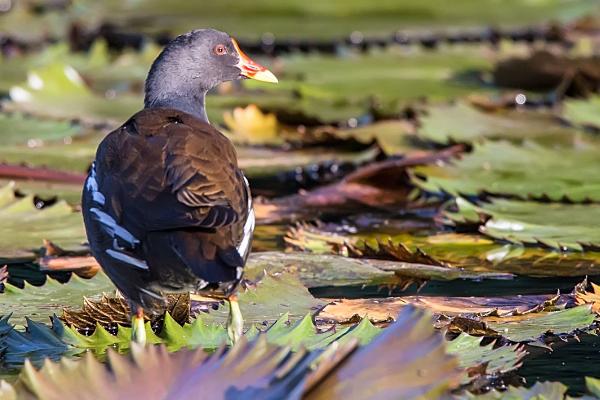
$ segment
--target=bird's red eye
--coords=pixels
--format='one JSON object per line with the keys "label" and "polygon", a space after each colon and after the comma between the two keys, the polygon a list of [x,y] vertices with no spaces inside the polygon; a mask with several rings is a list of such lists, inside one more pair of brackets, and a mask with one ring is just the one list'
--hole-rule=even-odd
{"label": "bird's red eye", "polygon": [[214,53],[217,55],[223,55],[227,54],[227,50],[225,46],[222,44],[217,44],[214,49]]}

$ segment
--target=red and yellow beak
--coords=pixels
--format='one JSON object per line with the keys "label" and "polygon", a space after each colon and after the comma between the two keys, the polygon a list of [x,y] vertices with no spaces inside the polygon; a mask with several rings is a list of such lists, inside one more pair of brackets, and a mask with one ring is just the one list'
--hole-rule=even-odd
{"label": "red and yellow beak", "polygon": [[278,80],[275,75],[263,66],[255,62],[246,55],[240,48],[236,40],[232,38],[232,42],[236,50],[239,55],[240,60],[237,66],[240,70],[242,75],[248,78],[260,81],[275,83],[278,83]]}

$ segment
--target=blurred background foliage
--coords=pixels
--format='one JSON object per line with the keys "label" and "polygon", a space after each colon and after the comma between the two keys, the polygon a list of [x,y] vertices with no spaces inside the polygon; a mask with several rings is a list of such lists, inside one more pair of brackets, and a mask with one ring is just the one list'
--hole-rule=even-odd
{"label": "blurred background foliage", "polygon": [[[408,305],[425,308],[435,317],[432,329],[428,319],[409,307],[393,332],[402,332],[393,345],[405,346],[404,336],[435,335],[436,341],[407,344],[426,348],[443,365],[444,379],[423,380],[424,392],[469,397],[488,392],[487,398],[520,398],[535,394],[561,399],[568,393],[597,393],[597,381],[583,378],[597,375],[599,288],[589,282],[600,280],[600,5],[597,0],[311,1],[0,0],[0,374],[13,381],[26,357],[39,366],[43,357],[73,357],[89,349],[102,361],[108,346],[129,352],[127,304],[107,293],[112,287],[88,253],[79,209],[81,185],[100,141],[142,107],[142,91],[147,69],[171,37],[202,26],[228,31],[245,50],[279,76],[279,85],[265,85],[254,81],[226,83],[208,95],[208,118],[236,143],[240,163],[254,190],[258,226],[241,299],[250,340],[263,330],[271,345],[305,346],[318,353],[335,340],[368,344]],[[222,325],[226,307],[207,300],[171,298],[169,313],[147,322],[152,343],[163,343],[170,350],[198,346],[213,351],[227,339]],[[17,383],[16,390],[43,393],[47,389]],[[20,382],[36,374],[26,367]],[[0,385],[0,396],[14,390]],[[462,369],[459,377],[451,372],[456,364]],[[151,352],[144,357],[168,357]]]}

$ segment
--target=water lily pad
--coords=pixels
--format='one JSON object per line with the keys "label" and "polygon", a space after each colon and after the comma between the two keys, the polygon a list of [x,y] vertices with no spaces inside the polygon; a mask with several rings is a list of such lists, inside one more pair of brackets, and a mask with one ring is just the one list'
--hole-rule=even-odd
{"label": "water lily pad", "polygon": [[25,287],[21,289],[8,283],[5,284],[4,293],[0,293],[0,308],[5,313],[12,313],[11,322],[24,325],[26,317],[34,321],[47,321],[49,316],[55,313],[59,314],[64,307],[79,307],[84,296],[92,298],[101,296],[103,292],[110,293],[116,289],[104,273],[99,273],[91,279],[82,279],[75,275],[71,277],[68,283],[60,283],[49,277],[43,286],[35,286],[25,283]]}
{"label": "water lily pad", "polygon": [[501,375],[519,368],[526,353],[522,347],[518,345],[505,345],[496,347],[493,342],[486,345],[481,345],[483,338],[467,335],[462,332],[459,336],[452,340],[447,342],[447,349],[448,353],[456,355],[462,368],[470,368],[474,369],[478,366],[483,366],[486,375],[491,376],[496,376]]}
{"label": "water lily pad", "polygon": [[[61,398],[68,398],[70,394],[84,392],[93,395],[93,390],[100,396],[106,396],[109,389],[112,397],[123,397],[128,393],[143,394],[147,398],[164,397],[173,392],[176,397],[190,397],[198,393],[198,386],[216,396],[235,393],[238,398],[301,398],[316,399],[336,397],[350,393],[354,399],[371,399],[376,392],[383,390],[393,398],[412,398],[418,396],[440,396],[458,385],[460,375],[455,358],[444,352],[444,341],[439,333],[434,331],[427,316],[414,309],[406,309],[394,324],[367,346],[356,349],[356,341],[310,353],[302,349],[292,355],[289,348],[281,348],[267,343],[267,335],[260,336],[257,340],[250,342],[243,338],[229,353],[223,347],[210,354],[202,350],[177,352],[170,355],[165,348],[151,346],[134,348],[132,359],[109,351],[108,358],[110,368],[105,368],[89,354],[79,363],[64,360],[59,364],[46,363],[39,372],[27,361],[18,383],[11,387],[3,381],[2,394],[19,392],[23,396],[38,396],[43,393],[60,393]],[[235,368],[237,375],[232,379],[232,366],[246,365],[246,368]],[[138,386],[139,381],[151,382],[149,385]],[[75,374],[86,379],[74,379]],[[64,389],[68,380],[68,394]],[[363,385],[367,380],[373,385]],[[79,383],[82,388],[74,388]],[[90,387],[89,382],[97,383]]]}
{"label": "water lily pad", "polygon": [[552,149],[530,142],[518,145],[507,142],[485,142],[475,146],[473,152],[444,166],[428,166],[418,167],[412,170],[412,181],[424,190],[435,193],[447,193],[457,196],[477,196],[487,193],[507,195],[523,198],[546,198],[556,201],[567,199],[574,202],[593,201],[600,201],[600,175],[595,173],[600,166],[600,159],[597,155],[600,150],[600,145],[585,144],[578,148],[568,148]]}
{"label": "water lily pad", "polygon": [[569,99],[564,102],[563,107],[563,115],[566,119],[575,124],[595,128],[600,128],[600,118],[598,115],[597,111],[600,106],[600,96],[594,96],[588,99]]}
{"label": "water lily pad", "polygon": [[387,155],[401,154],[411,150],[414,150],[416,146],[412,142],[414,136],[412,133],[413,128],[408,122],[400,120],[389,120],[385,121],[380,121],[360,127],[348,129],[341,129],[331,132],[336,137],[346,139],[350,138],[365,143],[376,142]]}
{"label": "water lily pad", "polygon": [[0,162],[38,167],[47,167],[63,171],[74,171],[82,173],[87,170],[95,154],[97,146],[106,133],[84,128],[77,124],[69,122],[35,118],[18,113],[0,114],[0,141],[2,145],[0,149]]}
{"label": "water lily pad", "polygon": [[560,140],[567,142],[576,136],[577,131],[560,124],[556,117],[549,113],[533,111],[521,112],[512,111],[494,112],[487,112],[481,111],[463,102],[459,102],[453,105],[429,107],[425,116],[421,118],[421,125],[418,132],[419,136],[435,142],[444,144],[450,142],[472,142],[484,139],[503,139],[521,142],[525,140],[535,140],[539,142],[546,142],[555,143]]}
{"label": "water lily pad", "polygon": [[62,63],[56,63],[29,72],[26,84],[12,87],[10,91],[11,102],[6,104],[8,109],[24,111],[39,116],[61,119],[76,119],[94,123],[107,123],[113,126],[117,126],[128,118],[141,108],[142,104],[141,98],[124,95],[111,99],[101,97],[93,94],[86,85],[78,72],[72,67]]}
{"label": "water lily pad", "polygon": [[[246,325],[259,324],[268,324],[277,320],[283,315],[287,314],[292,321],[300,319],[307,313],[314,313],[327,303],[313,297],[295,274],[287,273],[279,276],[268,274],[261,279],[254,287],[241,291],[238,295],[240,307]],[[224,323],[228,317],[228,306],[224,305],[217,310],[212,311],[203,318],[206,322],[217,322]]]}
{"label": "water lily pad", "polygon": [[[266,92],[295,92],[304,100],[319,105],[312,111],[319,115],[319,108],[336,108],[346,112],[347,116],[357,118],[374,108],[385,115],[397,115],[402,107],[409,100],[415,100],[426,96],[432,99],[444,99],[456,97],[469,93],[478,87],[478,83],[454,78],[459,73],[475,69],[485,70],[490,67],[487,61],[481,57],[482,48],[467,49],[459,46],[444,48],[438,52],[409,52],[395,51],[375,52],[371,54],[353,54],[347,57],[319,56],[290,56],[283,59],[282,71],[278,73],[280,84],[271,87],[261,86]],[[349,113],[349,106],[358,107],[364,111],[358,113]],[[256,83],[246,82],[246,88],[257,88]]]}
{"label": "water lily pad", "polygon": [[82,128],[69,122],[63,122],[44,120],[27,117],[22,114],[16,113],[8,114],[2,113],[0,116],[0,142],[3,146],[16,144],[27,145],[31,147],[42,145],[46,141],[69,139],[76,135],[81,133]]}
{"label": "water lily pad", "polygon": [[261,178],[270,180],[269,184],[274,186],[273,180],[278,179],[286,172],[291,172],[303,167],[314,168],[320,165],[330,165],[333,173],[336,167],[343,163],[360,164],[364,162],[372,161],[380,152],[375,148],[369,148],[363,151],[356,152],[342,151],[320,147],[313,149],[308,149],[286,150],[278,148],[253,147],[245,146],[238,146],[236,150],[238,154],[238,165],[243,169],[245,174],[250,180]]}
{"label": "water lily pad", "polygon": [[85,233],[80,214],[65,202],[61,200],[54,204],[41,209],[37,208],[32,194],[24,197],[16,197],[13,185],[8,185],[0,189],[0,235],[2,239],[0,245],[0,258],[5,260],[17,257],[33,257],[33,251],[40,248],[44,239],[52,240],[62,247],[68,249],[79,248],[85,240]]}
{"label": "water lily pad", "polygon": [[402,308],[410,304],[427,310],[435,315],[454,316],[465,316],[469,317],[494,315],[502,317],[542,311],[551,308],[563,306],[571,300],[568,296],[546,295],[518,295],[514,296],[482,297],[411,296],[357,299],[340,299],[328,304],[319,314],[319,318],[340,322],[355,320],[359,318],[366,318],[376,322],[384,322],[392,320]]}
{"label": "water lily pad", "polygon": [[506,391],[493,390],[485,394],[476,395],[468,394],[456,396],[457,399],[492,400],[520,400],[524,399],[537,400],[564,400],[568,387],[559,382],[537,382],[531,387],[518,387],[510,386]]}
{"label": "water lily pad", "polygon": [[270,273],[282,271],[297,271],[300,280],[309,288],[328,286],[343,286],[388,285],[401,284],[405,279],[426,280],[438,280],[445,281],[457,279],[503,279],[510,278],[511,274],[480,274],[454,268],[372,259],[356,259],[340,256],[323,254],[264,252],[252,254],[246,268],[245,276],[251,279],[255,279],[265,270]]}
{"label": "water lily pad", "polygon": [[[217,3],[202,7],[182,0],[175,1],[169,8],[157,0],[146,0],[135,4],[116,2],[100,3],[89,1],[78,3],[75,10],[90,16],[87,21],[98,24],[106,18],[114,23],[130,30],[153,34],[165,32],[183,32],[202,26],[214,26],[229,32],[236,37],[258,40],[263,32],[270,32],[277,38],[339,39],[356,30],[368,36],[384,36],[396,31],[398,27],[420,29],[444,28],[494,25],[515,26],[540,23],[550,20],[564,20],[578,17],[595,10],[593,2],[588,0],[571,3],[559,4],[549,1],[530,2],[523,0],[515,0],[501,5],[491,0],[479,3],[468,0],[457,1],[452,8],[440,7],[435,0],[418,1],[414,0],[390,4],[384,7],[362,1],[341,2],[335,1],[315,8],[298,0],[275,5],[269,1],[258,1],[251,7],[242,3],[233,8]],[[251,22],[247,18],[250,14],[254,15]]]}
{"label": "water lily pad", "polygon": [[543,338],[543,336],[549,334],[559,336],[571,336],[589,329],[595,318],[595,314],[591,312],[591,306],[584,305],[560,311],[526,314],[522,316],[498,318],[490,317],[485,319],[487,326],[497,332],[504,337],[514,342],[534,342]]}
{"label": "water lily pad", "polygon": [[492,237],[510,241],[515,243],[538,244],[562,250],[582,250],[586,247],[600,247],[600,234],[598,230],[596,221],[600,221],[600,205],[592,204],[581,205],[575,204],[545,203],[497,199],[489,203],[482,203],[478,206],[458,197],[457,202],[458,212],[446,212],[446,216],[456,224],[472,223],[480,224],[479,231]]}
{"label": "water lily pad", "polygon": [[[491,238],[478,234],[456,233],[436,233],[430,234],[429,230],[414,232],[393,228],[393,220],[388,220],[385,224],[376,228],[371,227],[363,228],[351,226],[354,233],[348,233],[337,224],[317,225],[302,224],[289,229],[284,239],[289,248],[319,254],[336,254],[357,257],[373,257],[383,259],[461,268],[473,272],[498,272],[539,277],[566,276],[581,276],[597,274],[600,266],[600,255],[599,251],[567,252],[540,247],[523,246],[521,242],[510,244],[497,243]],[[479,213],[469,214],[472,221],[468,224],[479,223]]]}

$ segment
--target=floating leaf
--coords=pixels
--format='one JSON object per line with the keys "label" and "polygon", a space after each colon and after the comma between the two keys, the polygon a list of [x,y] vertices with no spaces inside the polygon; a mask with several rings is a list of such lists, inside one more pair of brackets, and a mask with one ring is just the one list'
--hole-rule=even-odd
{"label": "floating leaf", "polygon": [[581,205],[577,204],[546,203],[496,199],[489,203],[481,203],[478,207],[461,198],[457,198],[456,203],[459,210],[455,213],[447,211],[445,215],[455,224],[474,223],[479,224],[479,232],[497,239],[507,240],[514,243],[537,244],[563,250],[576,250],[580,251],[584,248],[600,246],[600,233],[597,228],[597,221],[600,221],[600,205],[592,204]]}
{"label": "floating leaf", "polygon": [[595,319],[595,315],[591,311],[591,306],[584,305],[568,309],[545,313],[532,313],[521,316],[497,318],[493,317],[485,318],[487,326],[513,342],[534,342],[540,340],[545,335],[549,334],[557,336],[571,336],[583,331],[588,330]]}
{"label": "floating leaf", "polygon": [[65,307],[74,307],[79,306],[84,296],[98,296],[105,292],[112,292],[116,289],[104,273],[99,273],[91,279],[83,279],[73,274],[68,283],[62,284],[51,278],[47,279],[44,285],[37,287],[25,282],[25,288],[21,289],[8,283],[5,284],[4,293],[0,293],[0,310],[5,313],[12,313],[12,321],[22,325],[27,317],[36,321],[45,321],[49,315],[60,312]]}
{"label": "floating leaf", "polygon": [[[564,21],[577,18],[595,11],[595,3],[588,1],[560,4],[550,1],[513,0],[508,4],[499,4],[492,0],[485,0],[477,10],[470,1],[458,1],[450,8],[443,8],[434,0],[392,3],[385,7],[375,4],[359,2],[352,3],[353,7],[341,8],[334,3],[318,7],[296,0],[275,7],[269,2],[255,4],[251,7],[243,4],[234,9],[219,3],[204,7],[181,0],[175,0],[171,7],[167,7],[158,0],[143,0],[143,5],[117,2],[101,3],[91,1],[77,4],[69,10],[75,15],[81,13],[90,14],[86,20],[90,24],[89,29],[95,29],[102,21],[110,21],[121,29],[128,28],[130,32],[140,32],[153,37],[162,32],[183,32],[202,26],[217,26],[237,37],[259,41],[261,32],[271,32],[275,38],[284,40],[297,38],[310,39],[316,48],[321,48],[323,40],[339,40],[353,30],[361,32],[367,37],[382,37],[385,33],[393,32],[400,26],[414,28],[419,32],[434,27],[444,32],[454,27],[507,26],[528,26],[541,24],[550,20]],[[251,22],[246,18],[251,11],[257,15]],[[295,42],[290,41],[289,48],[296,49]],[[419,72],[417,63],[414,73]],[[407,57],[413,53],[407,52]]]}
{"label": "floating leaf", "polygon": [[411,140],[415,138],[412,132],[414,129],[407,121],[401,120],[385,120],[354,128],[333,130],[331,135],[341,139],[353,139],[366,144],[376,142],[387,155],[401,154],[416,149]]}
{"label": "floating leaf", "polygon": [[27,84],[13,87],[10,91],[11,102],[7,104],[8,108],[27,112],[40,116],[64,119],[76,119],[91,122],[109,123],[116,126],[127,119],[141,107],[141,100],[130,96],[121,96],[111,100],[93,95],[77,71],[70,66],[61,63],[57,63],[29,72]]}
{"label": "floating leaf", "polygon": [[62,140],[66,138],[71,139],[72,137],[81,133],[82,128],[69,122],[62,122],[43,120],[24,116],[23,114],[17,113],[6,114],[2,113],[0,116],[0,142],[3,146],[16,144],[27,145],[31,147],[42,145],[45,141]]}
{"label": "floating leaf", "polygon": [[[483,338],[475,337],[462,333],[453,340],[447,342],[447,352],[456,356],[458,359],[462,368],[475,370],[480,366],[487,376],[498,376],[514,370],[520,367],[523,359],[527,353],[524,350],[520,345],[504,345],[496,347],[494,342],[485,345],[481,345]],[[472,376],[466,380],[468,381],[473,380]]]}
{"label": "floating leaf", "polygon": [[[19,114],[9,114],[12,120],[7,125],[6,130],[0,130],[0,144],[6,137],[6,143],[0,147],[0,162],[37,167],[47,167],[62,171],[74,171],[82,174],[86,171],[94,157],[98,144],[104,137],[106,133],[89,129],[85,129],[78,125],[71,123],[40,119],[29,117],[23,117]],[[0,119],[4,117],[8,114],[0,114]],[[27,179],[25,177],[15,176],[15,178]]]}
{"label": "floating leaf", "polygon": [[425,166],[415,168],[412,172],[412,181],[424,190],[435,193],[448,193],[454,196],[477,196],[487,193],[512,196],[524,199],[530,198],[541,199],[546,198],[556,201],[567,199],[574,202],[600,201],[600,175],[595,173],[600,167],[600,146],[591,144],[583,145],[579,148],[566,148],[554,149],[527,142],[522,145],[517,145],[506,142],[485,142],[474,146],[473,152],[447,165]]}
{"label": "floating leaf", "polygon": [[[373,398],[374,393],[383,393],[392,398],[412,398],[418,396],[440,396],[458,384],[459,372],[455,358],[445,354],[443,338],[431,328],[430,319],[419,310],[406,308],[395,323],[368,345],[357,350],[355,340],[320,351],[308,352],[300,348],[293,355],[288,348],[281,348],[267,343],[268,333],[251,342],[243,339],[228,352],[222,347],[210,355],[201,350],[192,351],[184,350],[170,355],[165,348],[148,346],[134,348],[131,360],[108,351],[109,368],[104,369],[89,353],[79,363],[63,361],[59,365],[47,361],[39,372],[27,363],[14,389],[22,396],[44,396],[54,393],[65,399],[74,393],[78,396],[84,392],[93,397],[108,398],[134,395],[152,399],[172,395],[178,398],[186,398],[198,393],[198,387],[214,396],[223,396],[273,398],[298,398],[317,399],[351,393],[353,399]],[[3,393],[9,390],[4,382]],[[139,386],[141,380],[148,384]],[[363,385],[367,380],[373,385]]]}
{"label": "floating leaf", "polygon": [[365,317],[376,322],[390,321],[404,307],[410,304],[425,309],[434,314],[448,316],[464,316],[472,318],[476,316],[487,316],[491,315],[502,317],[543,311],[549,308],[563,306],[571,300],[569,296],[549,295],[515,295],[517,296],[482,297],[473,297],[419,296],[411,296],[359,299],[340,299],[327,305],[319,314],[319,318],[341,322],[350,321]]}
{"label": "floating leaf", "polygon": [[591,394],[597,398],[600,398],[600,379],[598,379],[591,377],[586,377],[585,379],[586,387],[588,391]]}
{"label": "floating leaf", "polygon": [[541,142],[555,142],[561,140],[566,141],[576,136],[577,130],[565,127],[558,122],[553,115],[541,112],[483,112],[463,102],[459,102],[453,105],[432,107],[427,109],[427,115],[421,118],[421,125],[418,132],[419,136],[432,141],[443,144],[451,142],[476,142],[485,139],[503,139],[521,142],[527,140],[535,140]]}
{"label": "floating leaf", "polygon": [[512,278],[511,274],[493,273],[472,273],[461,269],[420,264],[371,259],[356,259],[340,256],[323,254],[295,253],[262,252],[253,254],[246,268],[246,276],[250,279],[255,279],[265,270],[270,273],[282,271],[297,272],[300,280],[309,288],[328,286],[344,286],[387,285],[401,284],[404,279],[429,280],[438,280],[445,281],[457,279],[501,279]]}
{"label": "floating leaf", "polygon": [[596,128],[600,128],[600,118],[598,115],[597,111],[600,106],[600,96],[592,96],[591,98],[585,99],[567,99],[563,104],[563,114],[566,119],[575,124]]}
{"label": "floating leaf", "polygon": [[[69,326],[80,331],[93,331],[96,326],[101,325],[106,329],[112,331],[117,331],[117,326],[129,326],[131,322],[131,315],[132,315],[128,301],[122,297],[113,297],[103,294],[99,300],[84,297],[82,309],[76,309],[71,306],[63,309],[61,319]],[[167,306],[165,311],[180,324],[188,323],[190,316],[190,297],[188,293],[180,294],[167,295]],[[160,324],[164,316],[162,315],[145,315],[146,320],[150,320],[153,326]]]}
{"label": "floating leaf", "polygon": [[[241,312],[247,325],[269,323],[273,322],[286,314],[293,320],[301,319],[308,312],[315,312],[327,303],[313,297],[295,274],[288,273],[277,276],[268,273],[255,286],[239,292],[238,296]],[[227,320],[229,313],[227,304],[212,312],[203,317],[205,321],[223,323]]]}
{"label": "floating leaf", "polygon": [[[0,346],[3,350],[2,361],[12,368],[20,366],[26,358],[37,364],[47,357],[55,359],[65,354],[75,355],[89,349],[97,353],[104,353],[110,346],[124,352],[131,347],[131,327],[111,324],[110,331],[98,323],[92,330],[84,329],[84,335],[74,328],[63,324],[57,317],[52,317],[52,327],[28,319],[26,331],[12,327],[7,317],[0,320]],[[302,348],[321,349],[336,341],[343,343],[356,340],[361,344],[366,344],[381,333],[381,329],[374,327],[367,319],[353,326],[317,328],[308,314],[302,319],[292,323],[286,314],[267,327],[259,327],[253,326],[244,333],[250,341],[261,332],[264,333],[269,343],[288,346],[296,351]],[[179,324],[167,312],[162,322],[157,328],[159,335],[154,332],[151,321],[146,323],[146,334],[148,343],[163,343],[172,351],[184,348],[200,348],[211,351],[230,341],[224,324],[208,323],[202,314],[191,323]]]}
{"label": "floating leaf", "polygon": [[[405,261],[422,259],[420,263],[447,265],[473,272],[485,272],[508,273],[538,277],[595,275],[600,264],[600,253],[596,251],[575,252],[551,251],[546,247],[525,247],[520,244],[502,244],[480,234],[454,233],[437,233],[429,234],[429,225],[425,225],[424,230],[415,232],[413,226],[409,224],[408,232],[402,225],[407,220],[388,218],[384,223],[375,228],[372,221],[367,226],[329,223],[325,224],[302,224],[290,228],[284,239],[290,248],[320,254],[361,255],[365,253],[357,247],[368,247],[369,256],[387,259],[398,259],[404,257]],[[479,215],[475,212],[468,215],[474,220],[466,225],[470,228],[474,222],[479,222]],[[352,234],[347,231],[358,231]],[[396,229],[395,224],[401,224]],[[422,220],[415,220],[417,224]]]}
{"label": "floating leaf", "polygon": [[377,263],[372,264],[367,261],[349,259],[344,257],[314,255],[299,253],[260,252],[251,254],[245,270],[245,275],[248,279],[256,280],[266,271],[271,274],[287,271],[295,273],[303,284],[309,288],[328,286],[374,285],[391,284],[397,281],[393,271],[378,268]]}
{"label": "floating leaf", "polygon": [[14,258],[24,257],[33,259],[34,251],[42,245],[44,239],[51,239],[64,248],[78,248],[85,240],[85,233],[80,214],[76,212],[66,202],[61,200],[54,204],[40,209],[36,207],[33,194],[22,197],[16,197],[14,190],[14,185],[6,185],[0,189],[0,259],[7,260]]}
{"label": "floating leaf", "polygon": [[456,396],[456,398],[463,399],[490,400],[521,400],[525,399],[530,400],[564,400],[568,388],[564,384],[557,382],[537,382],[531,388],[523,387],[518,387],[510,386],[506,391],[493,390],[485,394],[479,395],[468,394],[461,396]]}
{"label": "floating leaf", "polygon": [[[371,148],[358,152],[351,152],[337,151],[334,149],[325,148],[288,150],[286,149],[259,147],[251,146],[253,147],[239,147],[236,149],[238,156],[238,163],[251,182],[259,178],[267,178],[270,185],[276,185],[273,181],[287,171],[294,171],[299,167],[307,167],[309,170],[319,165],[329,165],[332,169],[336,168],[345,163],[353,165],[359,165],[365,162],[373,161],[380,153],[379,149]],[[254,192],[256,184],[251,184]]]}
{"label": "floating leaf", "polygon": [[367,346],[362,348],[346,363],[339,367],[316,388],[310,392],[309,399],[322,399],[345,398],[359,399],[376,398],[436,398],[442,395],[448,387],[448,376],[457,377],[456,360],[444,354],[444,340],[437,334],[431,330],[431,322],[417,313],[414,308],[409,307],[399,315],[397,321],[388,328]]}
{"label": "floating leaf", "polygon": [[587,282],[587,278],[583,281],[583,285],[576,285],[573,295],[576,304],[580,305],[587,304],[591,304],[593,313],[594,311],[596,314],[600,313],[600,286],[590,282],[591,287],[591,291],[586,290]]}
{"label": "floating leaf", "polygon": [[401,243],[395,242],[389,237],[385,239],[362,239],[323,231],[318,225],[314,226],[307,224],[299,224],[289,229],[284,238],[285,242],[292,248],[296,250],[307,251],[313,252],[319,254],[334,253],[359,258],[370,258],[381,259],[447,267],[449,265],[429,256],[419,249],[412,251]]}

